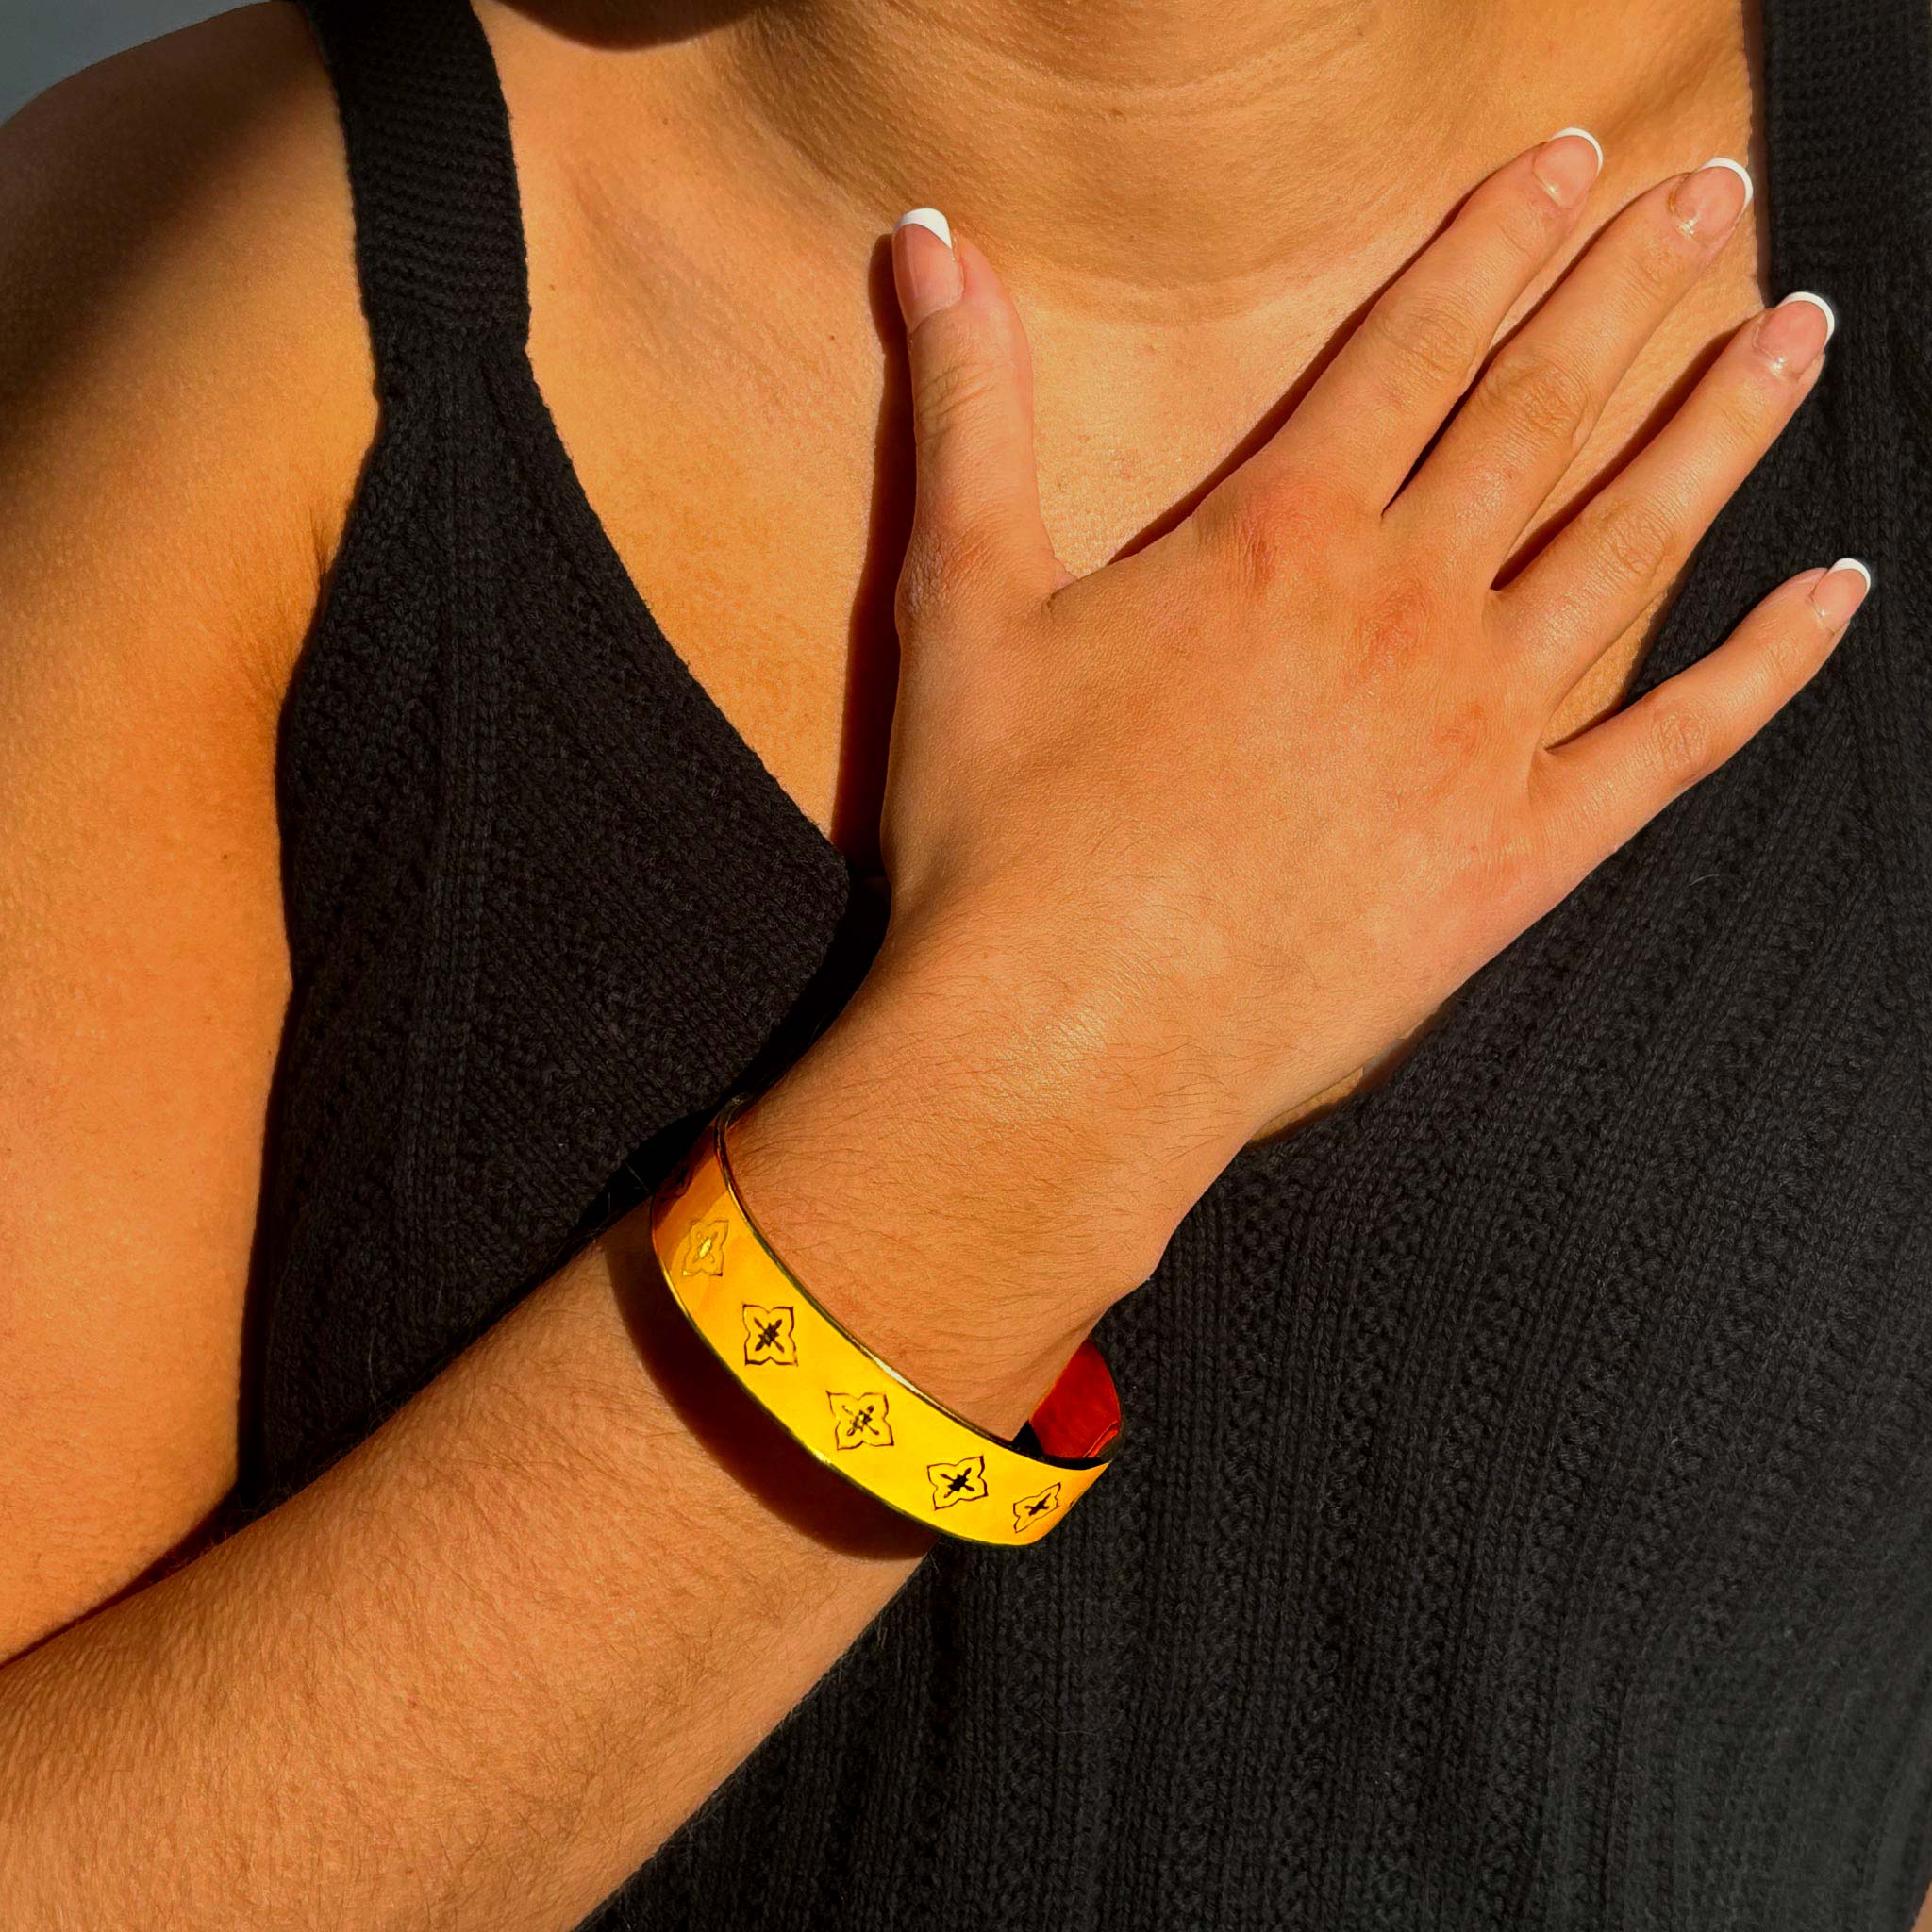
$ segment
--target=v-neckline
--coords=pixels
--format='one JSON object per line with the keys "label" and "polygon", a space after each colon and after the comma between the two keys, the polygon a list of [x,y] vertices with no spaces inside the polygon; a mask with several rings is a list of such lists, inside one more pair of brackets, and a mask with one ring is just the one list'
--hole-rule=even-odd
{"label": "v-neckline", "polygon": [[[600,608],[649,675],[672,688],[693,712],[685,741],[703,741],[799,869],[835,898],[871,890],[879,883],[861,871],[778,779],[668,637],[587,494],[524,345],[516,376],[533,406],[520,415],[518,441],[541,493]],[[1453,1053],[1456,1041],[1495,1003],[1511,1004],[1537,922],[1450,994],[1385,1074],[1361,1080],[1334,1103],[1272,1137],[1245,1143],[1217,1179],[1216,1188],[1351,1126],[1424,1089]],[[1728,577],[1762,530],[1769,500],[1763,484],[1767,457],[1721,508],[1674,587],[1669,607],[1629,681],[1625,704],[1690,661],[1687,614],[1704,602],[1699,594],[1713,577]],[[1779,75],[1793,57],[1782,36],[1805,0],[1759,0],[1759,59],[1753,102],[1753,122],[1762,128],[1765,179],[1757,183],[1773,277],[1790,247],[1794,183],[1781,176]],[[1653,841],[1668,835],[1668,808],[1637,837]],[[1782,436],[1803,436],[1811,418],[1803,410]]]}

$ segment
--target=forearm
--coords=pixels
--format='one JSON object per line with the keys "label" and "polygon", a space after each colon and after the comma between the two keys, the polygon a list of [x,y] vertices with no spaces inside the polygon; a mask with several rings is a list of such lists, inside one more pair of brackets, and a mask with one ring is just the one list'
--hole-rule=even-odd
{"label": "forearm", "polygon": [[[663,1292],[637,1214],[531,1296],[341,1463],[278,1509],[160,1583],[92,1617],[0,1672],[0,1891],[12,1922],[42,1927],[121,1925],[568,1928],[644,1859],[833,1662],[913,1570],[930,1539],[816,1464],[779,1432],[704,1352]],[[836,1027],[773,1092],[768,1119],[737,1157],[746,1198],[832,1305],[938,1394],[1004,1433],[1020,1424],[1102,1306],[1138,1279],[1125,1247],[1106,1287],[1108,1240],[1092,1240],[1052,1297],[999,1285],[980,1223],[1000,1196],[983,1182],[951,1187],[931,1136],[945,1125],[940,1053],[913,1049],[893,1015]],[[882,1146],[921,1171],[885,1172]],[[974,1307],[997,1308],[975,1342]]]}

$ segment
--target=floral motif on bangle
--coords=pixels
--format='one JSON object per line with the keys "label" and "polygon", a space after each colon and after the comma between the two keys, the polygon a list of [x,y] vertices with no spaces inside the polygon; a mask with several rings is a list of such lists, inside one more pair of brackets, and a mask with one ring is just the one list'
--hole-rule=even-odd
{"label": "floral motif on bangle", "polygon": [[741,1306],[745,1330],[744,1361],[749,1366],[798,1364],[793,1307],[787,1305],[762,1306],[747,1302]]}
{"label": "floral motif on bangle", "polygon": [[888,1399],[885,1391],[860,1391],[854,1393],[827,1391],[834,1422],[834,1446],[840,1450],[891,1446],[894,1439],[888,1419]]}
{"label": "floral motif on bangle", "polygon": [[1014,1506],[1014,1524],[1016,1531],[1025,1531],[1035,1520],[1058,1508],[1061,1484],[1056,1481],[1035,1494],[1020,1499]]}
{"label": "floral motif on bangle", "polygon": [[681,1274],[686,1276],[700,1274],[719,1276],[723,1274],[723,1248],[730,1227],[726,1221],[718,1221],[693,1223],[688,1234]]}
{"label": "floral motif on bangle", "polygon": [[956,1462],[938,1461],[928,1464],[926,1472],[933,1488],[933,1506],[936,1510],[947,1508],[962,1502],[985,1500],[989,1492],[985,1482],[983,1455],[974,1454]]}

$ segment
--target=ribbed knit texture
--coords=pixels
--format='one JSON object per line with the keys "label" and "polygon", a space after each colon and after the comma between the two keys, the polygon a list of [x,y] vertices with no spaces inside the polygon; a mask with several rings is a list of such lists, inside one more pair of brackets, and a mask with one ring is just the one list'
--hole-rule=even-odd
{"label": "ribbed knit texture", "polygon": [[[1932,1874],[1932,68],[1925,0],[1766,0],[1771,282],[1824,292],[1841,318],[1819,387],[1707,536],[1637,688],[1690,663],[1790,572],[1855,551],[1878,582],[1841,651],[1745,753],[1662,816],[1466,987],[1392,1076],[1280,1142],[1244,1152],[1181,1226],[1156,1278],[1102,1324],[1129,1424],[1125,1455],[1062,1530],[1024,1554],[941,1547],[827,1677],[594,1923],[675,1930],[1616,1927],[1905,1929]],[[252,1363],[254,1507],[309,1477],[648,1187],[725,1092],[784,1064],[851,992],[877,941],[877,902],[733,730],[654,624],[582,492],[525,360],[524,257],[508,126],[484,38],[462,0],[314,5],[343,108],[384,415],[320,619],[286,706],[280,775],[295,993],[276,1096],[263,1243],[273,1300]]]}

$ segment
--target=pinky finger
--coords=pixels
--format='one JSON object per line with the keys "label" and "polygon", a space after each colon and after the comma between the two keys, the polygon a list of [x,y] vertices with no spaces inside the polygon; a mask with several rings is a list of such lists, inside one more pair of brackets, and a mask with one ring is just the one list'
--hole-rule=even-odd
{"label": "pinky finger", "polygon": [[1558,871],[1579,879],[1664,808],[1735,755],[1804,686],[1827,658],[1872,584],[1871,570],[1857,558],[1847,557],[1829,567],[1802,573],[1769,594],[1717,649],[1597,724],[1540,754],[1531,777],[1542,844]]}

